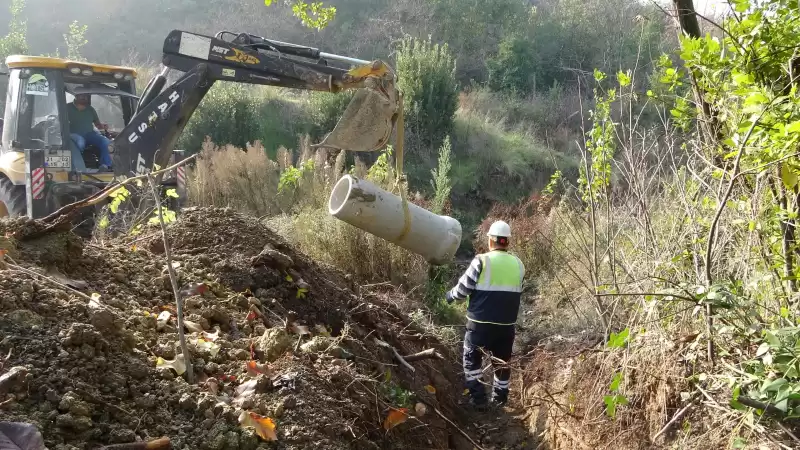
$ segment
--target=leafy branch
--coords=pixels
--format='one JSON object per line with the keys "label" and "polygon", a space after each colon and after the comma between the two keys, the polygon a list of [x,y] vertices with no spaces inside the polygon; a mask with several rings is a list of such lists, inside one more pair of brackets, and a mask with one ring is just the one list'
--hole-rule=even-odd
{"label": "leafy branch", "polygon": [[[319,31],[326,27],[335,17],[337,9],[332,6],[326,6],[321,2],[315,2],[307,3],[301,0],[293,0],[291,7],[294,16],[299,19],[304,26],[315,29]],[[265,0],[265,6],[271,6],[274,0]],[[287,0],[285,3],[290,4]]]}

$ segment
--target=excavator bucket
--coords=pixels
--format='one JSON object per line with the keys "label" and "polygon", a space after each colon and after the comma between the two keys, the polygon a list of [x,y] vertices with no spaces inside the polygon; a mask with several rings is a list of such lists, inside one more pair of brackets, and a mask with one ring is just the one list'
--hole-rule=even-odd
{"label": "excavator bucket", "polygon": [[390,89],[375,86],[380,82],[374,78],[368,78],[365,87],[358,90],[335,127],[322,141],[313,147],[322,147],[359,152],[369,152],[379,150],[386,145],[392,133],[397,119],[398,103],[398,94],[392,85]]}

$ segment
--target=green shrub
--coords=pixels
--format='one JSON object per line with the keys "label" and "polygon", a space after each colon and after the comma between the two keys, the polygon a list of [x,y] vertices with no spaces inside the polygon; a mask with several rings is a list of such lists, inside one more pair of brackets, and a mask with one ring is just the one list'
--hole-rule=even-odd
{"label": "green shrub", "polygon": [[181,137],[178,146],[192,152],[198,151],[207,137],[213,141],[224,145],[228,144],[243,148],[259,139],[266,150],[273,156],[280,146],[293,147],[297,144],[297,137],[307,132],[310,125],[303,109],[286,96],[276,95],[276,91],[266,88],[246,86],[239,84],[222,82],[214,85],[205,97],[188,123]]}
{"label": "green shrub", "polygon": [[487,61],[489,76],[489,86],[494,90],[526,95],[532,90],[534,86],[536,63],[536,56],[529,40],[519,35],[512,35],[507,37],[499,44],[497,54]]}
{"label": "green shrub", "polygon": [[455,61],[446,44],[442,45],[434,44],[430,39],[424,40],[405,36],[401,43],[397,55],[396,68],[399,78],[398,85],[404,97],[404,108],[408,145],[410,150],[432,158],[435,151],[453,128],[454,117],[458,104],[458,88],[455,76]]}

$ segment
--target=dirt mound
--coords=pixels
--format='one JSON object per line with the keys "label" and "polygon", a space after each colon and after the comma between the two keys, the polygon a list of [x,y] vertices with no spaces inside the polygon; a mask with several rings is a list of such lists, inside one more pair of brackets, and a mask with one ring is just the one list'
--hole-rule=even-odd
{"label": "dirt mound", "polygon": [[[450,448],[463,445],[465,440],[441,415],[460,421],[456,399],[461,395],[459,368],[446,360],[424,359],[413,362],[414,372],[398,363],[391,348],[406,356],[430,348],[447,355],[449,350],[424,333],[394,306],[380,302],[376,297],[354,291],[345,274],[315,264],[254,219],[222,209],[189,209],[168,229],[177,272],[188,295],[185,299],[188,339],[196,381],[189,385],[182,370],[173,298],[160,236],[156,229],[138,238],[127,237],[100,246],[84,243],[68,232],[42,234],[38,223],[24,220],[0,221],[1,245],[14,262],[0,271],[0,353],[10,355],[0,370],[9,380],[0,384],[0,420],[35,423],[51,450],[83,449],[168,436],[176,449],[228,450],[266,448]],[[270,418],[278,443],[259,438],[254,427],[240,425],[240,419]],[[382,426],[392,408],[408,408],[407,420],[388,431]],[[377,345],[376,337],[389,345]]]}

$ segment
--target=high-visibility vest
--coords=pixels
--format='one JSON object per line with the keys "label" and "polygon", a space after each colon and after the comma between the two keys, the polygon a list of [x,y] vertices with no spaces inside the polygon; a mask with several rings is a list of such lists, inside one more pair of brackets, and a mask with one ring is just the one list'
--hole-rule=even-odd
{"label": "high-visibility vest", "polygon": [[524,264],[515,256],[501,250],[495,250],[485,254],[477,255],[481,262],[481,272],[478,278],[475,289],[470,299],[467,314],[468,319],[477,323],[486,323],[500,325],[512,325],[516,322],[521,300],[522,284],[525,272]]}

